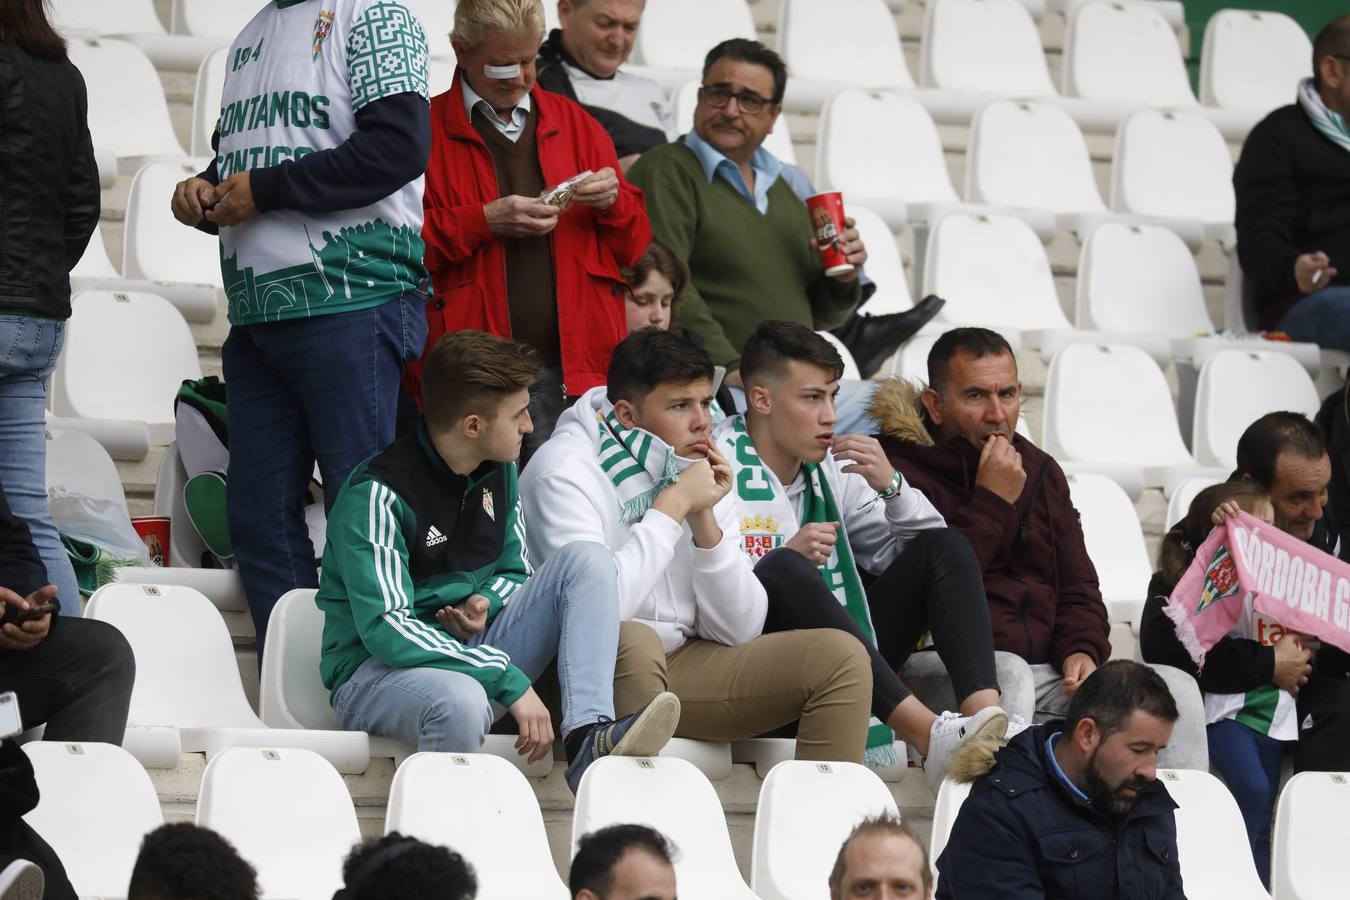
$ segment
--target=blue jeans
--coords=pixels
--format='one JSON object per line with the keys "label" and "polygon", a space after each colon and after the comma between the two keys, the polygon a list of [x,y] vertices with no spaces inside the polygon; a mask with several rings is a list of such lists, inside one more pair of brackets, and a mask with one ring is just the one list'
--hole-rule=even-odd
{"label": "blue jeans", "polygon": [[[612,688],[619,630],[617,571],[608,547],[591,541],[567,544],[532,575],[483,632],[469,642],[474,646],[487,645],[507,653],[515,666],[534,682],[556,654],[563,706],[562,732],[564,737],[578,727],[613,717]],[[505,712],[501,705],[490,701],[480,683],[469,674],[430,667],[391,668],[372,656],[333,695],[333,708],[344,728],[415,743],[419,751],[478,752],[493,722]]]}
{"label": "blue jeans", "polygon": [[62,614],[80,616],[79,594],[74,572],[50,515],[45,482],[44,410],[47,386],[64,343],[65,321],[52,318],[0,315],[0,485],[14,514],[26,522],[46,568],[48,581],[56,585]]}
{"label": "blue jeans", "polygon": [[1210,762],[1222,776],[1241,811],[1256,867],[1264,885],[1269,889],[1272,821],[1281,772],[1281,756],[1284,743],[1264,735],[1233,719],[1228,719],[1207,725]]}
{"label": "blue jeans", "polygon": [[1316,291],[1301,298],[1282,318],[1278,324],[1278,329],[1286,332],[1296,341],[1314,342],[1323,347],[1350,351],[1350,286],[1335,286]]}
{"label": "blue jeans", "polygon": [[292,589],[317,587],[316,555],[305,524],[303,499],[317,461],[324,488],[326,510],[330,508],[352,468],[393,441],[399,381],[405,363],[420,356],[426,339],[425,295],[416,291],[378,307],[310,318],[232,328],[221,352],[228,393],[230,458],[227,476],[227,511],[235,558],[255,625],[261,662],[268,617],[279,596]]}

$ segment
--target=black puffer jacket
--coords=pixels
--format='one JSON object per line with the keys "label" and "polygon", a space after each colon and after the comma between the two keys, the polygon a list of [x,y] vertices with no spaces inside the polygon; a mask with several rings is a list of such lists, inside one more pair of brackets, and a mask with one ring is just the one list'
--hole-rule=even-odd
{"label": "black puffer jacket", "polygon": [[61,320],[71,315],[69,272],[82,255],[100,217],[100,199],[98,175],[87,124],[86,88],[81,74],[72,62],[37,59],[15,44],[0,42],[0,311],[22,310]]}

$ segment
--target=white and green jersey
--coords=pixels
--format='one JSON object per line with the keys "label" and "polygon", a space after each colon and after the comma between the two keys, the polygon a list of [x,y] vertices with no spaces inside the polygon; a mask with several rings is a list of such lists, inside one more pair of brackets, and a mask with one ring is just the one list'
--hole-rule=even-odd
{"label": "white and green jersey", "polygon": [[[1234,719],[1260,733],[1281,741],[1298,740],[1298,722],[1295,697],[1271,683],[1266,683],[1244,693],[1219,694],[1206,692],[1203,696],[1207,723],[1211,724],[1226,719]],[[1254,640],[1263,646],[1273,646],[1286,633],[1283,626],[1254,609],[1253,595],[1249,593],[1244,599],[1243,614],[1228,633],[1229,637]]]}
{"label": "white and green jersey", "polygon": [[[275,0],[260,11],[238,35],[229,53],[218,124],[217,171],[222,181],[237,172],[272,166],[341,145],[356,131],[355,113],[373,101],[405,92],[428,98],[428,49],[421,22],[399,0]],[[416,287],[422,275],[422,176],[382,199],[362,208],[325,212],[277,210],[220,230],[221,264],[231,324],[246,325],[350,311],[381,305]]]}

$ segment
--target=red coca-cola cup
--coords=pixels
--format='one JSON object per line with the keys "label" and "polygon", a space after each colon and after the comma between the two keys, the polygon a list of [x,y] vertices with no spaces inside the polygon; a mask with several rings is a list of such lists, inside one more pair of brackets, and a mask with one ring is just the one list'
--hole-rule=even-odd
{"label": "red coca-cola cup", "polygon": [[841,192],[828,192],[810,196],[805,201],[827,277],[853,272],[855,267],[849,262],[843,248],[843,236],[846,226]]}
{"label": "red coca-cola cup", "polygon": [[171,518],[162,516],[137,516],[131,518],[132,526],[147,546],[152,565],[164,567],[169,566],[169,557]]}

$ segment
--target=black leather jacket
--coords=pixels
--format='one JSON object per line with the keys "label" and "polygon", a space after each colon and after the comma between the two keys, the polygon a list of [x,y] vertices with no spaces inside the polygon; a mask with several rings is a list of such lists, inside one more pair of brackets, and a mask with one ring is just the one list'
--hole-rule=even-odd
{"label": "black leather jacket", "polygon": [[63,320],[71,314],[69,272],[82,255],[100,216],[100,199],[98,175],[87,124],[87,101],[84,80],[73,62],[37,59],[15,44],[0,42],[0,312],[21,310]]}

